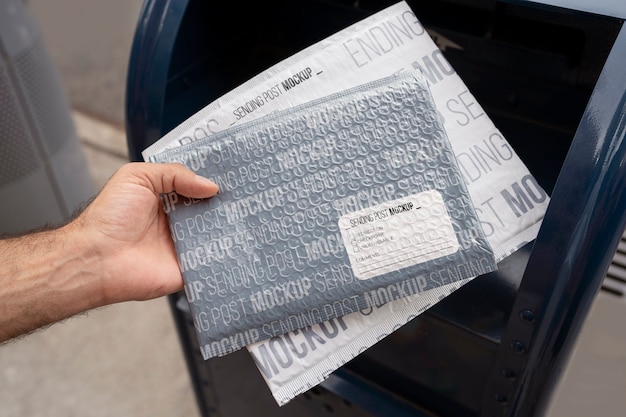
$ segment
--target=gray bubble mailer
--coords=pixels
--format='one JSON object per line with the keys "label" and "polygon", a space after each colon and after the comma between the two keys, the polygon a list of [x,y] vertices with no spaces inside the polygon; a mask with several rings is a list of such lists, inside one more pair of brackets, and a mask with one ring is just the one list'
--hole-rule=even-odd
{"label": "gray bubble mailer", "polygon": [[493,254],[482,230],[425,80],[419,72],[411,72],[382,79],[228,129],[215,135],[151,157],[151,162],[179,162],[220,185],[219,195],[207,200],[195,201],[173,194],[163,197],[185,285],[185,289],[204,358],[225,355],[253,343],[417,293],[496,270]]}

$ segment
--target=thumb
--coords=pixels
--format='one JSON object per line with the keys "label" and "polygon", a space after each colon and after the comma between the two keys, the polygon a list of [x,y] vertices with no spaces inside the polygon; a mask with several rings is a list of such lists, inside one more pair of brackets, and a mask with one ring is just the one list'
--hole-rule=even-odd
{"label": "thumb", "polygon": [[136,182],[150,189],[154,192],[160,194],[174,192],[192,198],[207,198],[216,195],[218,191],[218,186],[207,178],[198,175],[183,165],[171,163],[167,164],[138,162],[124,165],[122,174],[131,181]]}

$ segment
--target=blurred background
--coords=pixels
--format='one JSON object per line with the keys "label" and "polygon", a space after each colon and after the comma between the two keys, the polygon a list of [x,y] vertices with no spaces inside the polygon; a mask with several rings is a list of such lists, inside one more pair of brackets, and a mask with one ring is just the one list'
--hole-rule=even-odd
{"label": "blurred background", "polygon": [[[74,318],[0,347],[0,417],[27,416],[173,416],[199,416],[180,346],[166,299],[140,303],[126,303],[105,308]],[[28,0],[27,4],[41,28],[45,45],[58,71],[72,108],[72,116],[96,189],[100,188],[117,168],[128,160],[124,130],[124,95],[129,54],[142,0],[55,0]],[[556,416],[622,415],[625,409],[626,339],[621,318],[625,308],[623,299],[601,292],[581,335],[577,350],[556,395],[550,414]]]}
{"label": "blurred background", "polygon": [[[101,309],[63,322],[19,340],[0,346],[0,416],[169,416],[198,416],[198,411],[166,298],[143,303],[126,303]],[[142,2],[138,0],[54,0],[27,0],[27,4],[42,30],[44,43],[58,72],[72,108],[72,116],[96,189],[100,189],[117,168],[128,160],[124,126],[124,100],[126,75],[130,49]]]}

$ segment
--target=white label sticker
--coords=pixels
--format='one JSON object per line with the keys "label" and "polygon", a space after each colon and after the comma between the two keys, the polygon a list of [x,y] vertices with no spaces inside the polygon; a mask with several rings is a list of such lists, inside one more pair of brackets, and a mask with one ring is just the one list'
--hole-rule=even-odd
{"label": "white label sticker", "polygon": [[339,220],[339,226],[354,274],[361,281],[454,253],[459,249],[459,244],[449,216],[440,193],[434,189],[413,195],[401,198],[344,215]]}

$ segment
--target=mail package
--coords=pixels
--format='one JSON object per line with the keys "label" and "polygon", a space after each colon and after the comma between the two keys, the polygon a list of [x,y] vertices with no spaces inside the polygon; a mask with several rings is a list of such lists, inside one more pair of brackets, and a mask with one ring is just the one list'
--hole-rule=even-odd
{"label": "mail package", "polygon": [[[406,2],[402,1],[352,25],[265,70],[197,112],[143,152],[144,158],[149,161],[158,153],[198,140],[202,140],[229,127],[307,102],[387,75],[418,68],[422,70],[427,80],[487,238],[498,261],[533,239],[536,235],[549,199],[504,137],[494,125],[445,57],[445,51],[440,50],[430,37],[441,38],[439,34],[426,30]],[[340,321],[335,320],[261,341],[247,346],[277,402],[281,405],[325,379],[330,373],[461,286],[466,280],[444,285],[373,308],[346,315]],[[317,341],[314,348],[304,350],[298,348],[301,337],[310,342],[313,332]],[[297,354],[287,355],[292,342]]]}
{"label": "mail package", "polygon": [[179,162],[220,185],[220,194],[208,200],[194,201],[175,195],[165,196],[164,201],[203,357],[207,358],[224,355],[256,342],[489,272],[496,268],[493,252],[484,234],[424,76],[417,70],[384,78],[314,100],[223,131],[205,139],[164,151],[152,157],[153,162]]}

